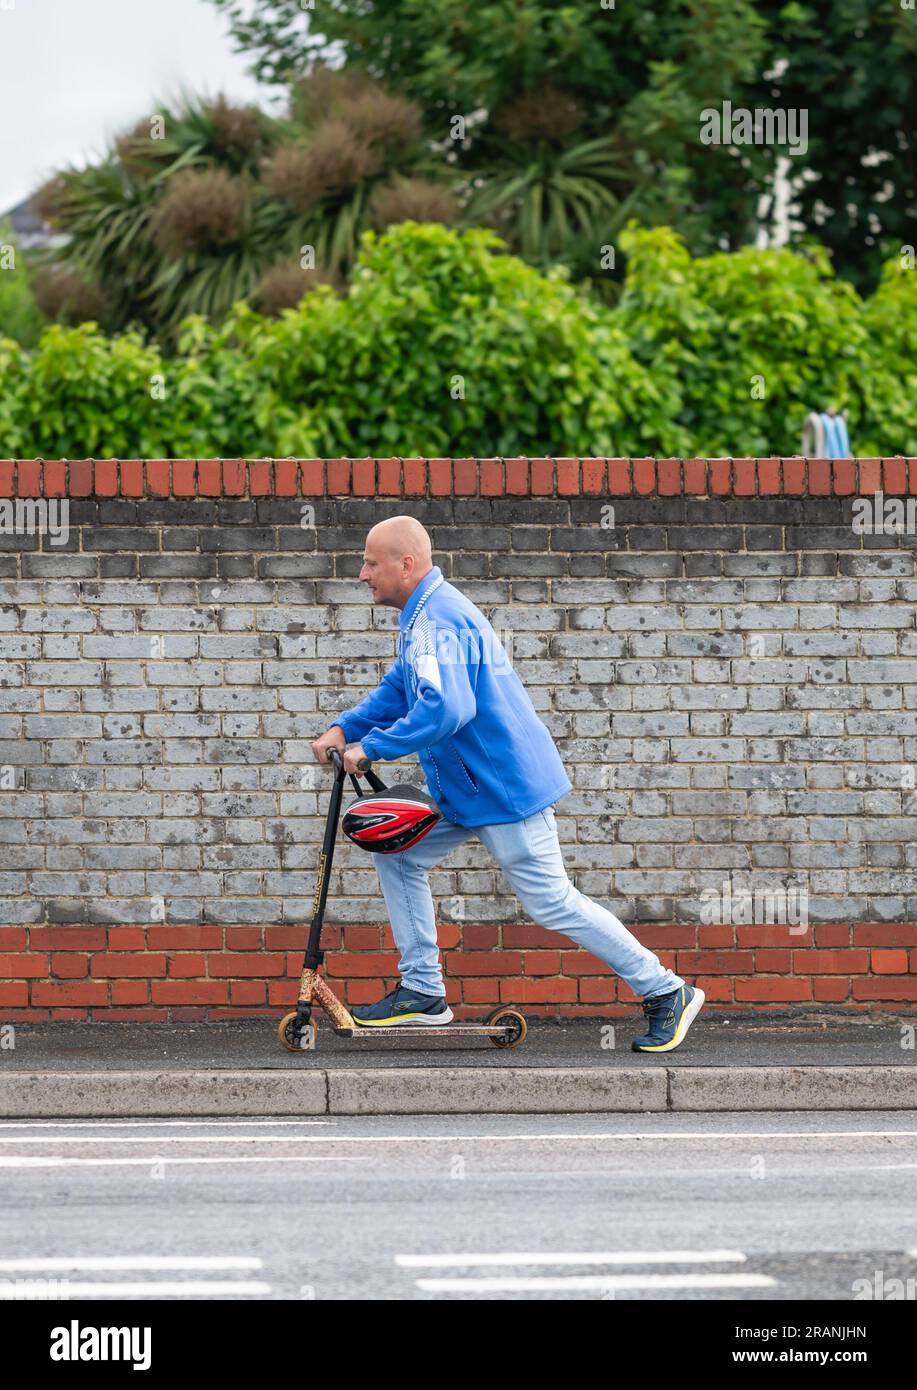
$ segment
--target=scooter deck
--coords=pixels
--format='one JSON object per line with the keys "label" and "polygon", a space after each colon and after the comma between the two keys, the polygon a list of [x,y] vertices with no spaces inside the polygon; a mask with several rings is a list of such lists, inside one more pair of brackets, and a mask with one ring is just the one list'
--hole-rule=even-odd
{"label": "scooter deck", "polygon": [[365,1038],[383,1036],[415,1037],[440,1036],[475,1036],[506,1037],[511,1035],[513,1030],[505,1025],[450,1024],[441,1026],[429,1025],[400,1025],[358,1026],[351,1028],[333,1028],[334,1033],[339,1036]]}

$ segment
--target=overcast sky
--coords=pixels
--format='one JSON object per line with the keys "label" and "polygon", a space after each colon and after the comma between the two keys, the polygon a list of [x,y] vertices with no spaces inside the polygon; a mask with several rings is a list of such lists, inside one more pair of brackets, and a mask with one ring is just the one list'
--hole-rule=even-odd
{"label": "overcast sky", "polygon": [[109,137],[156,110],[158,103],[184,86],[196,92],[267,104],[272,94],[245,73],[245,57],[234,54],[225,19],[207,0],[0,0],[0,213],[20,201],[57,167],[99,157]]}

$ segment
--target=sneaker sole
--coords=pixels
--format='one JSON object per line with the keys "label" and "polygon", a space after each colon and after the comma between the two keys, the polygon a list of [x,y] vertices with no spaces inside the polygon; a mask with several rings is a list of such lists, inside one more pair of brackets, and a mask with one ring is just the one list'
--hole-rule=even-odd
{"label": "sneaker sole", "polygon": [[705,1001],[705,991],[695,986],[693,998],[682,1015],[674,1037],[667,1043],[634,1048],[638,1052],[664,1052],[674,1050],[683,1042],[691,1025],[697,1016]]}
{"label": "sneaker sole", "polygon": [[380,1020],[359,1018],[354,1015],[354,1022],[363,1027],[386,1027],[407,1024],[414,1026],[434,1026],[447,1024],[455,1018],[451,1009],[447,1006],[443,1011],[437,1014],[430,1014],[422,1012],[398,1015],[385,1019]]}

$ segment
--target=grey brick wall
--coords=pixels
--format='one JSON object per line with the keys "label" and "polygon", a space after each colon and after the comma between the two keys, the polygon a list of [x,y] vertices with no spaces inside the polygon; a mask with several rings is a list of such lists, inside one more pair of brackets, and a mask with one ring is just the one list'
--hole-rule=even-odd
{"label": "grey brick wall", "polygon": [[[386,515],[409,510],[431,530],[436,563],[493,621],[568,767],[574,790],[556,807],[566,861],[578,885],[630,921],[698,921],[702,894],[730,877],[755,885],[805,884],[811,921],[917,921],[917,581],[914,536],[856,535],[846,498],[615,498],[615,526],[608,527],[608,498],[566,498],[314,499],[314,528],[302,529],[299,499],[74,500],[69,543],[41,550],[35,537],[0,536],[0,922],[10,924],[83,923],[284,924],[308,918],[329,773],[313,764],[308,742],[376,683],[393,657],[397,612],[373,609],[357,579],[367,528]],[[473,843],[431,875],[442,918],[478,922],[526,920],[485,850]],[[350,846],[338,848],[329,920],[372,923],[385,919],[374,868]]]}

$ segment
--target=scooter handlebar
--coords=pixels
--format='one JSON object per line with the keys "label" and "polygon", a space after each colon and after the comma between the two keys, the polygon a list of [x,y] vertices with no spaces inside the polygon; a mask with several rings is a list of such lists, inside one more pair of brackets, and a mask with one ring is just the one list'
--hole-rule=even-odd
{"label": "scooter handlebar", "polygon": [[[336,767],[343,766],[343,760],[339,749],[333,747],[329,749],[329,758]],[[363,771],[370,769],[372,765],[371,760],[365,756],[358,762],[358,768]]]}

